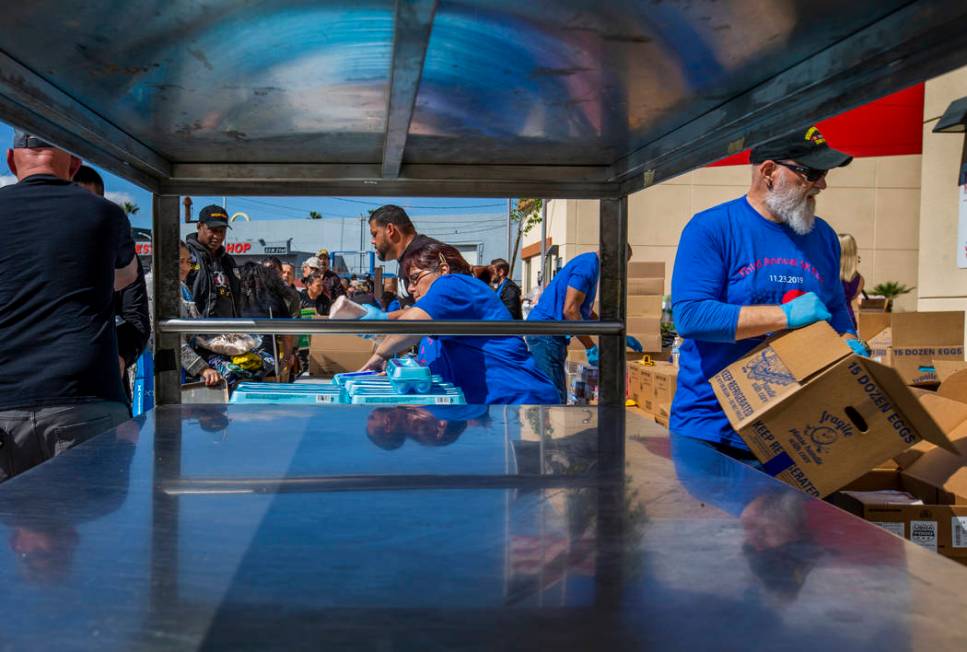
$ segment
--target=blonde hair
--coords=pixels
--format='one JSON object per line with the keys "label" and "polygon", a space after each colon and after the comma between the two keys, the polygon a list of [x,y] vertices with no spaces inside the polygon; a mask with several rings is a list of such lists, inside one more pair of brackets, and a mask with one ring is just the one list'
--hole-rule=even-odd
{"label": "blonde hair", "polygon": [[849,282],[857,272],[858,262],[858,251],[855,239],[851,234],[841,232],[838,236],[841,249],[840,268],[840,277],[842,281]]}

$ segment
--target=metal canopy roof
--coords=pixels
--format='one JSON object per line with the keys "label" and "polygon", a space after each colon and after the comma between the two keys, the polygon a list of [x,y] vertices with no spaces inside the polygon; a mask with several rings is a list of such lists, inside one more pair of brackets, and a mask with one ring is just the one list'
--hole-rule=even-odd
{"label": "metal canopy roof", "polygon": [[202,0],[96,0],[72,5],[36,0],[9,5],[0,29],[0,118],[25,127],[151,190],[164,194],[531,195],[565,197],[616,197],[722,157],[795,126],[819,119],[967,63],[967,4],[961,0],[904,2],[899,0],[655,0],[648,2],[585,0],[356,0],[351,2]]}

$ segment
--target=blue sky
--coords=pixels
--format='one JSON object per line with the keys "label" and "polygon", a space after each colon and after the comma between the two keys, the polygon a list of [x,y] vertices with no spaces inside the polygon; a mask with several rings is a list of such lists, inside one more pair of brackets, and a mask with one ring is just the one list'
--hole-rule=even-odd
{"label": "blue sky", "polygon": [[[232,213],[239,211],[259,220],[307,218],[310,210],[320,211],[324,218],[350,218],[365,215],[366,211],[385,203],[395,203],[406,208],[411,217],[424,219],[435,215],[450,217],[457,215],[486,215],[491,214],[495,217],[506,215],[506,199],[459,198],[344,197],[227,197],[227,208]],[[139,211],[131,217],[132,226],[149,228],[151,224],[152,202],[150,193],[123,179],[94,166],[105,178],[105,189],[107,197],[119,203],[129,201],[139,206]],[[6,149],[12,141],[13,129],[0,121],[0,142],[4,154],[0,169],[0,186],[16,182],[6,164]],[[197,211],[206,205],[213,203],[222,204],[223,197],[210,197],[192,196],[193,210]]]}

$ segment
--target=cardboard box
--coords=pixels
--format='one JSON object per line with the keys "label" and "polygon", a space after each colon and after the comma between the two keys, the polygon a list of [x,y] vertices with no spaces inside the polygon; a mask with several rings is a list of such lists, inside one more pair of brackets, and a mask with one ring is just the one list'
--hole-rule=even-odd
{"label": "cardboard box", "polygon": [[890,327],[892,313],[882,312],[860,312],[857,316],[859,337],[867,342],[886,328]]}
{"label": "cardboard box", "polygon": [[640,342],[645,353],[659,352],[662,348],[661,336],[657,333],[639,333],[628,331],[627,334],[636,338]]}
{"label": "cardboard box", "polygon": [[659,407],[663,405],[670,408],[673,399],[677,388],[677,382],[678,368],[668,363],[661,363],[654,366],[655,388],[655,399]]}
{"label": "cardboard box", "polygon": [[655,399],[655,367],[651,365],[646,366],[642,365],[642,369],[639,376],[639,395],[641,400],[638,403],[639,407],[647,414],[654,417],[657,410]]}
{"label": "cardboard box", "polygon": [[764,466],[766,472],[809,494],[822,498],[923,439],[952,449],[951,443],[894,369],[855,355],[826,322],[819,322],[768,341],[712,378],[712,387],[729,421]]}
{"label": "cardboard box", "polygon": [[[967,501],[957,491],[964,491],[963,483],[944,479],[947,469],[940,468],[925,456],[907,471],[874,471],[863,476],[832,497],[834,504],[916,544],[962,563],[967,563]],[[905,504],[901,496],[869,494],[868,492],[904,492],[922,504]],[[932,455],[950,457],[962,472],[962,458],[938,448]],[[954,442],[958,448],[967,453],[967,440],[963,439]],[[939,467],[950,466],[949,461]]]}
{"label": "cardboard box", "polygon": [[636,296],[627,296],[627,317],[647,317],[660,318],[662,314],[662,295],[640,295]]}
{"label": "cardboard box", "polygon": [[892,359],[891,353],[892,341],[892,329],[888,326],[867,341],[871,351],[870,357],[875,361],[891,367]]}
{"label": "cardboard box", "polygon": [[934,360],[933,365],[936,371],[939,382],[943,383],[956,373],[967,369],[967,361],[949,360]]}
{"label": "cardboard box", "polygon": [[949,312],[927,312],[893,313],[891,322],[892,334],[892,365],[908,385],[913,385],[940,382],[933,365],[933,360],[964,360],[964,314],[961,310]]}
{"label": "cardboard box", "polygon": [[655,365],[654,369],[655,421],[663,426],[668,428],[671,412],[672,403],[677,387],[678,368],[670,364],[664,363]]}
{"label": "cardboard box", "polygon": [[366,363],[372,355],[374,348],[372,342],[353,335],[312,335],[310,341],[309,361],[310,365],[310,376],[329,377],[337,373],[356,371]]}
{"label": "cardboard box", "polygon": [[942,382],[937,390],[939,396],[964,403],[967,403],[967,370],[961,370],[949,376]]}
{"label": "cardboard box", "polygon": [[627,281],[627,295],[660,295],[664,294],[665,283],[665,279],[661,277],[653,278],[644,278],[638,279],[629,277]]}
{"label": "cardboard box", "polygon": [[663,261],[653,262],[631,262],[629,261],[627,265],[627,276],[630,278],[663,278],[666,276],[665,271],[665,264]]}
{"label": "cardboard box", "polygon": [[660,334],[661,316],[646,316],[644,317],[627,317],[625,322],[626,326],[626,332],[631,333]]}

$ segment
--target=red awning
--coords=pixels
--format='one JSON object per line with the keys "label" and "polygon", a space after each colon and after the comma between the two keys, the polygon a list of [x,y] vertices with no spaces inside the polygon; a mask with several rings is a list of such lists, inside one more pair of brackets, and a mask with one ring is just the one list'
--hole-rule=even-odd
{"label": "red awning", "polygon": [[[917,154],[922,154],[922,139],[924,96],[924,84],[919,84],[820,122],[818,126],[830,145],[855,157],[891,156]],[[711,166],[749,164],[749,150],[709,164]]]}

